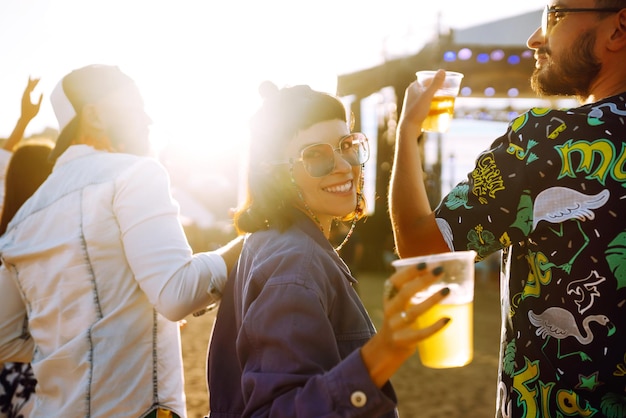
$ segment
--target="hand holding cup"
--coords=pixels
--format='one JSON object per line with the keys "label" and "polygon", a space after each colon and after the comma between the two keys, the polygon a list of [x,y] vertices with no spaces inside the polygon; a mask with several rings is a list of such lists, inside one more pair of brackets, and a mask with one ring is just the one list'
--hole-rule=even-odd
{"label": "hand holding cup", "polygon": [[442,317],[451,317],[451,322],[445,329],[429,338],[419,341],[417,346],[422,364],[428,367],[437,368],[459,367],[470,363],[473,357],[473,305],[474,283],[474,262],[476,255],[476,251],[458,251],[396,260],[391,264],[398,270],[427,264],[434,265],[442,265],[444,274],[438,276],[437,281],[431,283],[428,287],[415,292],[412,297],[410,303],[418,305],[444,289],[449,289],[449,294],[443,301],[415,319],[414,327],[418,329],[426,327]]}
{"label": "hand holding cup", "polygon": [[422,264],[399,269],[385,281],[383,292],[383,320],[379,330],[361,349],[361,356],[373,382],[379,387],[383,386],[408,358],[414,354],[420,341],[431,338],[434,334],[441,333],[441,329],[449,322],[449,318],[443,317],[437,319],[431,323],[419,327],[415,325],[416,319],[424,315],[444,300],[448,293],[447,289],[442,289],[419,303],[410,303],[413,295],[431,286],[442,275],[442,269],[436,265],[432,266]]}
{"label": "hand holding cup", "polygon": [[[459,92],[462,79],[464,75],[458,72],[446,71],[443,84],[434,94],[428,114],[422,125],[422,130],[428,132],[447,132],[450,126],[453,116],[455,100]],[[438,71],[418,71],[416,74],[418,84],[424,88],[429,87]]]}
{"label": "hand holding cup", "polygon": [[431,295],[418,303],[413,303],[412,299],[414,295],[429,288],[441,278],[443,268],[435,264],[427,265],[423,263],[416,266],[414,265],[406,269],[399,269],[388,279],[384,282],[383,297],[384,321],[380,332],[384,334],[390,332],[393,340],[402,345],[415,349],[416,343],[438,332],[449,320],[443,316],[424,326],[416,327],[415,322],[419,316],[425,315],[427,311],[432,310],[448,294],[447,289],[441,289],[440,294]]}

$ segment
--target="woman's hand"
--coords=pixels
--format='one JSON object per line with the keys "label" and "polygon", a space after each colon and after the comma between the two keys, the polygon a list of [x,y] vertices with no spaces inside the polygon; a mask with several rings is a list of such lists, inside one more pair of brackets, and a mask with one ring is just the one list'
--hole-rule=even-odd
{"label": "woman's hand", "polygon": [[445,288],[417,304],[411,303],[411,298],[417,293],[427,288],[436,281],[443,270],[440,266],[431,267],[424,264],[404,268],[394,273],[385,283],[383,306],[384,316],[382,325],[378,333],[367,343],[361,349],[363,359],[372,379],[378,387],[382,387],[408,358],[415,353],[418,342],[432,335],[441,329],[449,322],[450,318],[442,318],[423,328],[417,328],[415,322],[417,318],[443,299],[450,291]]}
{"label": "woman's hand", "polygon": [[416,139],[421,133],[421,127],[429,112],[431,102],[435,93],[443,84],[445,77],[445,70],[438,70],[435,76],[427,87],[423,87],[416,81],[412,82],[406,89],[401,113],[398,125],[398,129],[409,138]]}
{"label": "woman's hand", "polygon": [[409,348],[414,352],[417,343],[438,331],[448,322],[448,318],[442,318],[428,327],[419,329],[414,326],[418,317],[444,298],[449,293],[449,289],[445,288],[418,304],[411,303],[411,298],[417,293],[425,289],[436,281],[439,275],[443,272],[443,268],[438,266],[428,272],[426,264],[422,263],[416,266],[409,266],[397,272],[385,281],[385,291],[383,296],[384,320],[381,332],[389,333],[391,344],[401,349]]}

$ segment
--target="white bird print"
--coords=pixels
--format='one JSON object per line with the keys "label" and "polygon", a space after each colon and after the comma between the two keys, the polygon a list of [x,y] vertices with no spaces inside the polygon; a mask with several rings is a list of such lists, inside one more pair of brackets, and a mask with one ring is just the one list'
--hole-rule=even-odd
{"label": "white bird print", "polygon": [[552,223],[559,223],[569,220],[574,219],[582,221],[595,219],[595,215],[592,209],[596,209],[601,207],[609,200],[610,192],[606,189],[595,195],[587,195],[572,189],[561,187],[551,187],[539,193],[534,201],[533,214],[533,224],[532,231],[536,228],[537,224],[542,220]]}
{"label": "white bird print", "polygon": [[586,345],[593,341],[594,337],[589,325],[592,322],[596,322],[608,328],[607,335],[611,337],[616,331],[615,327],[606,315],[592,315],[584,318],[582,325],[586,335],[582,334],[572,313],[565,309],[560,307],[550,307],[540,314],[535,314],[532,310],[528,312],[528,316],[531,323],[537,328],[535,334],[546,340],[542,348],[542,352],[549,341],[550,336],[558,340],[557,355],[559,359],[577,354],[581,357],[581,360],[591,360],[587,354],[581,351],[564,354],[560,354],[560,341],[568,337],[575,337],[581,345]]}
{"label": "white bird print", "polygon": [[606,189],[594,195],[587,195],[572,189],[561,187],[552,187],[539,193],[535,199],[533,207],[533,222],[532,231],[534,231],[539,222],[543,220],[552,223],[556,223],[560,224],[560,231],[551,230],[560,237],[563,236],[563,222],[570,220],[577,222],[578,228],[584,239],[584,243],[574,254],[568,262],[557,266],[552,263],[548,263],[542,266],[544,270],[554,266],[558,267],[569,273],[575,260],[578,256],[589,243],[589,238],[582,228],[580,221],[592,220],[596,217],[592,209],[597,209],[603,206],[609,200],[610,192]]}

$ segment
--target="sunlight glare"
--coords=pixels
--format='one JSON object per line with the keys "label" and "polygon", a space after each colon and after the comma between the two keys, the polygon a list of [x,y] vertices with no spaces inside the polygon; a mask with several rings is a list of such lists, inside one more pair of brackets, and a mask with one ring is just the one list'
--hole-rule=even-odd
{"label": "sunlight glare", "polygon": [[[206,158],[223,164],[225,158],[235,158],[234,163],[241,163],[241,152],[247,141],[248,120],[262,103],[257,88],[263,80],[273,81],[279,88],[305,83],[315,89],[336,94],[337,74],[329,72],[327,64],[320,53],[326,52],[312,49],[321,36],[313,31],[304,31],[309,35],[294,37],[285,36],[285,27],[267,21],[259,22],[253,9],[244,15],[238,15],[236,29],[229,19],[213,20],[207,27],[207,22],[195,22],[193,17],[180,22],[170,21],[170,31],[188,41],[194,39],[194,45],[187,44],[179,47],[189,51],[177,58],[161,61],[159,71],[136,68],[137,73],[141,72],[147,107],[155,122],[155,139],[157,147],[173,149],[188,159]],[[225,5],[220,7],[223,14],[231,13]],[[263,37],[255,37],[255,32],[263,29]],[[310,53],[303,57],[303,50],[310,49]],[[248,28],[244,35],[239,28]],[[220,41],[227,39],[227,44]]]}

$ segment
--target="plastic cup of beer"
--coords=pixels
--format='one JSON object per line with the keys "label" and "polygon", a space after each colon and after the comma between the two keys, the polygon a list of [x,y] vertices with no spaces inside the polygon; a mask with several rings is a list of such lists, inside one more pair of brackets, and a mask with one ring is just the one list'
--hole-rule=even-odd
{"label": "plastic cup of beer", "polygon": [[476,251],[457,251],[395,260],[391,264],[397,269],[412,266],[425,262],[429,271],[438,266],[443,266],[443,272],[440,276],[439,280],[429,287],[413,296],[410,303],[418,303],[445,287],[450,288],[450,293],[439,303],[417,318],[414,325],[417,328],[425,328],[444,316],[452,319],[444,328],[433,335],[419,342],[417,347],[421,362],[424,366],[432,368],[444,368],[461,367],[470,363],[473,358],[473,308],[475,259]]}
{"label": "plastic cup of beer", "polygon": [[[446,71],[443,86],[437,90],[431,103],[430,110],[422,126],[422,130],[428,132],[438,132],[442,133],[447,132],[450,126],[453,116],[455,100],[458,95],[464,74],[458,72]],[[420,85],[424,87],[428,86],[432,81],[437,71],[429,71],[420,71],[416,72],[417,80]]]}

